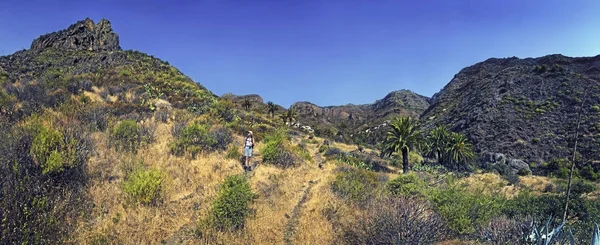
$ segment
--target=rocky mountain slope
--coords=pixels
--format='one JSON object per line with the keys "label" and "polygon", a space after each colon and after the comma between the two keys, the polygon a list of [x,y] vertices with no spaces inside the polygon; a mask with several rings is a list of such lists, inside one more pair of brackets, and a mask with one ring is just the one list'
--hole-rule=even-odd
{"label": "rocky mountain slope", "polygon": [[97,24],[89,19],[77,22],[64,30],[43,35],[32,42],[31,49],[19,51],[12,55],[0,57],[0,84],[2,88],[0,97],[4,97],[0,106],[7,116],[18,117],[29,114],[42,107],[55,106],[67,100],[72,96],[88,92],[99,94],[100,98],[91,98],[107,102],[120,113],[125,114],[133,109],[142,109],[149,112],[155,109],[157,100],[168,101],[176,108],[187,108],[194,111],[205,111],[217,99],[215,95],[165,62],[140,52],[120,49],[118,35],[114,33],[108,20],[104,19]]}
{"label": "rocky mountain slope", "polygon": [[[438,125],[448,125],[453,130],[465,133],[473,142],[476,149],[483,157],[492,158],[494,152],[503,154],[508,158],[520,159],[535,166],[540,166],[557,159],[569,157],[574,143],[575,130],[579,111],[581,111],[581,126],[578,145],[579,164],[598,163],[600,158],[600,57],[571,58],[560,55],[550,55],[545,57],[524,59],[510,58],[499,59],[493,58],[463,69],[438,93],[433,96],[430,107],[421,116],[428,128]],[[483,159],[489,161],[496,161],[492,159]]]}
{"label": "rocky mountain slope", "polygon": [[298,121],[302,124],[311,125],[320,135],[333,137],[346,142],[356,142],[373,144],[382,139],[383,136],[379,130],[382,125],[385,125],[387,120],[397,116],[409,116],[417,118],[429,105],[429,98],[417,94],[408,90],[398,90],[390,93],[383,98],[374,102],[373,104],[332,106],[321,107],[309,102],[300,102],[294,103],[291,107],[298,115]]}

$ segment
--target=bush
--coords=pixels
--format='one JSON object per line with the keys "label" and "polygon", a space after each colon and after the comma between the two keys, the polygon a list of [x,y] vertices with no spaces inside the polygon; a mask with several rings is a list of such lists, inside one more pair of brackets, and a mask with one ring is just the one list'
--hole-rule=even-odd
{"label": "bush", "polygon": [[79,111],[76,115],[77,119],[87,124],[90,130],[95,131],[105,131],[108,126],[108,116],[109,111],[107,107],[101,104],[93,104]]}
{"label": "bush", "polygon": [[427,203],[419,200],[406,197],[398,198],[387,198],[367,207],[364,213],[361,212],[356,219],[356,221],[349,224],[341,224],[342,228],[342,244],[435,244],[449,237],[449,231],[439,214],[434,211]]}
{"label": "bush", "polygon": [[324,145],[320,145],[318,149],[319,153],[323,153],[327,151],[329,148],[328,146]]}
{"label": "bush", "polygon": [[421,194],[426,186],[426,183],[415,174],[413,173],[406,174],[400,175],[387,183],[387,187],[389,191],[395,195],[410,196],[418,194]]}
{"label": "bush", "polygon": [[60,173],[66,168],[72,168],[76,163],[76,154],[77,140],[66,138],[62,133],[54,129],[41,126],[37,135],[33,140],[30,152],[34,161],[42,168],[42,174],[55,173]]}
{"label": "bush", "polygon": [[480,226],[490,221],[492,217],[497,217],[503,210],[505,198],[497,195],[488,195],[476,192],[472,192],[464,189],[453,183],[449,183],[447,187],[432,189],[429,195],[429,199],[436,205],[437,209],[452,230],[460,234],[466,234],[474,232]]}
{"label": "bush", "polygon": [[533,227],[532,224],[532,220],[529,218],[523,218],[513,219],[503,216],[493,218],[479,230],[478,234],[480,240],[488,243],[501,245],[506,244],[518,244],[527,236],[531,233]]}
{"label": "bush", "polygon": [[528,176],[532,174],[531,170],[527,168],[523,168],[519,170],[517,174],[520,176]]}
{"label": "bush", "polygon": [[123,185],[123,191],[128,194],[131,198],[137,202],[144,204],[155,204],[162,200],[164,189],[165,174],[160,171],[156,169],[151,169],[147,170],[142,168],[137,168],[127,176],[125,181]]}
{"label": "bush", "polygon": [[[571,164],[569,160],[565,158],[560,158],[562,159],[552,159],[550,163],[542,167],[541,170],[547,175],[552,177],[563,178],[563,179],[568,178],[570,170]],[[573,174],[573,176],[579,176],[578,170],[575,167],[575,170]]]}
{"label": "bush", "polygon": [[220,187],[217,199],[213,202],[210,217],[210,223],[214,228],[222,230],[233,230],[242,228],[245,223],[245,219],[250,213],[249,203],[258,197],[257,194],[253,193],[247,178],[242,175],[234,175],[226,178],[224,182]]}
{"label": "bush", "polygon": [[212,149],[217,150],[226,150],[229,145],[230,144],[231,144],[233,140],[231,131],[225,128],[221,127],[218,127],[210,131],[210,137],[212,137],[215,141],[215,142],[211,147]]}
{"label": "bush", "polygon": [[335,157],[343,155],[344,153],[341,149],[333,147],[330,148],[328,147],[325,152],[324,155],[324,156],[329,158],[330,157]]}
{"label": "bush", "polygon": [[289,140],[286,132],[283,128],[270,134],[266,135],[263,141],[264,145],[261,149],[261,153],[263,157],[263,162],[272,164],[284,168],[296,166],[298,162],[297,157],[289,148]]}
{"label": "bush", "polygon": [[581,169],[580,173],[581,177],[582,177],[588,180],[595,181],[599,180],[600,178],[600,173],[596,172],[592,166],[590,165],[586,165]]}
{"label": "bush", "polygon": [[349,203],[361,206],[363,206],[375,196],[375,192],[379,185],[378,178],[376,174],[370,171],[347,167],[344,167],[337,170],[338,172],[332,184],[332,189],[334,193],[344,199]]}
{"label": "bush", "polygon": [[203,151],[225,150],[233,140],[231,132],[225,128],[219,127],[209,131],[209,125],[201,124],[199,122],[195,122],[183,128],[182,128],[176,140],[171,143],[171,153],[177,156],[183,156],[186,152],[190,153],[192,158],[195,158],[197,154]]}
{"label": "bush", "polygon": [[240,150],[234,146],[230,146],[228,150],[227,149],[226,158],[229,159],[233,159],[237,160],[241,159],[242,155],[240,152]]}
{"label": "bush", "polygon": [[119,123],[113,130],[111,136],[111,140],[114,146],[117,151],[136,152],[139,146],[141,141],[140,128],[134,120],[124,120]]}
{"label": "bush", "polygon": [[312,161],[312,157],[310,153],[306,148],[306,147],[302,145],[299,145],[294,148],[295,153],[301,157],[304,161],[308,161],[308,162]]}
{"label": "bush", "polygon": [[156,125],[154,124],[150,124],[148,125],[144,125],[139,128],[140,141],[146,144],[150,144],[155,141]]}
{"label": "bush", "polygon": [[[60,244],[65,243],[64,239],[72,235],[82,214],[90,213],[90,203],[85,192],[85,185],[87,177],[84,170],[84,164],[87,159],[88,147],[86,136],[80,134],[75,137],[71,132],[77,132],[79,128],[73,128],[74,124],[58,127],[59,133],[63,136],[60,140],[75,138],[79,140],[75,152],[75,163],[59,173],[42,174],[43,169],[33,159],[31,152],[34,139],[40,135],[40,127],[26,124],[12,127],[2,122],[0,126],[0,134],[2,138],[0,142],[0,238],[2,244]],[[33,151],[39,153],[48,151],[42,147]],[[56,135],[56,132],[48,133],[41,134],[50,135]],[[49,131],[56,130],[52,128],[45,128]],[[59,148],[62,143],[58,143]]]}

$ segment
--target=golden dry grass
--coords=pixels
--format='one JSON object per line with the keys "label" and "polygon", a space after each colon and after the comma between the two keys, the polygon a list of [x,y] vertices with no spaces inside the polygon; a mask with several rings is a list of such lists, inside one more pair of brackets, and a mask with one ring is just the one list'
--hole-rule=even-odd
{"label": "golden dry grass", "polygon": [[[333,233],[329,223],[322,215],[323,204],[333,199],[329,189],[329,180],[335,166],[330,164],[319,170],[316,163],[306,163],[296,168],[282,169],[268,165],[260,165],[249,179],[253,190],[260,196],[251,206],[255,211],[254,215],[248,219],[244,230],[237,232],[212,232],[199,239],[192,234],[198,223],[207,217],[219,186],[228,175],[244,173],[237,160],[226,160],[223,153],[202,154],[195,160],[171,156],[168,145],[172,138],[170,131],[173,123],[157,123],[156,138],[154,143],[141,147],[137,154],[118,153],[109,147],[108,133],[93,133],[92,138],[95,145],[95,151],[88,163],[87,170],[91,177],[87,190],[88,196],[94,205],[92,210],[78,225],[76,232],[68,242],[72,244],[91,244],[95,243],[118,244],[155,244],[175,242],[186,244],[211,243],[228,244],[283,244],[285,231],[289,216],[311,181],[316,181],[299,216],[299,223],[293,240],[303,244],[327,244],[331,242]],[[167,177],[163,203],[155,206],[150,206],[133,203],[121,189],[125,176],[123,168],[124,161],[142,160],[147,168],[158,168],[165,173]],[[244,137],[236,136],[234,140],[234,146],[240,145]],[[255,156],[260,159],[259,149],[263,145],[259,142],[255,148]],[[317,144],[309,144],[310,153],[316,153]]]}
{"label": "golden dry grass", "polygon": [[[318,168],[318,160],[307,162],[295,168],[283,169],[266,164],[262,164],[250,174],[249,180],[253,191],[260,195],[250,206],[255,212],[247,219],[245,228],[236,232],[220,232],[203,229],[203,237],[194,236],[194,231],[199,223],[207,218],[220,185],[227,176],[244,173],[237,159],[227,160],[224,152],[203,154],[194,160],[172,156],[169,152],[169,143],[173,140],[170,131],[173,123],[151,122],[157,125],[155,143],[141,147],[137,155],[119,153],[108,147],[108,133],[96,133],[92,135],[96,150],[90,159],[87,170],[91,177],[87,189],[88,196],[94,205],[91,212],[79,223],[76,232],[67,243],[74,244],[146,244],[284,244],[285,230],[293,211],[309,187],[309,181],[313,183],[300,210],[295,231],[290,238],[293,244],[335,244],[336,230],[324,215],[332,205],[340,209],[341,219],[350,221],[357,211],[349,208],[331,192],[331,182],[335,176],[336,163],[325,163],[322,168]],[[163,202],[155,207],[133,203],[120,189],[125,177],[123,163],[131,160],[142,160],[146,167],[159,169],[166,174],[167,179]],[[460,181],[470,188],[488,192],[500,190],[512,196],[519,190],[511,190],[506,181],[494,174],[475,174]],[[544,187],[550,180],[540,177],[521,177],[521,184],[537,190]],[[316,149],[324,140],[315,138],[319,144],[307,144],[307,148],[313,157],[319,154]],[[347,151],[357,150],[356,146],[334,143],[334,147]],[[238,148],[242,145],[243,137],[235,135],[233,145]],[[456,239],[439,244],[475,244]],[[255,148],[255,160],[260,161],[261,142]],[[384,173],[391,180],[399,173]]]}
{"label": "golden dry grass", "polygon": [[[136,155],[131,155],[118,153],[109,148],[106,133],[95,133],[93,137],[96,147],[96,151],[89,161],[87,172],[92,176],[88,189],[89,196],[94,205],[93,211],[85,221],[81,222],[71,243],[87,244],[104,239],[115,244],[153,244],[160,243],[175,233],[184,226],[197,222],[198,213],[206,212],[211,201],[216,194],[218,186],[226,176],[243,172],[235,160],[227,160],[220,154],[203,155],[194,160],[174,157],[168,153],[168,144],[171,140],[170,129],[171,124],[157,124],[156,142],[149,146],[141,148]],[[148,206],[132,203],[121,190],[121,185],[125,176],[121,167],[123,162],[131,159],[143,160],[145,166],[162,170],[167,175],[167,181],[163,204],[156,206]]]}

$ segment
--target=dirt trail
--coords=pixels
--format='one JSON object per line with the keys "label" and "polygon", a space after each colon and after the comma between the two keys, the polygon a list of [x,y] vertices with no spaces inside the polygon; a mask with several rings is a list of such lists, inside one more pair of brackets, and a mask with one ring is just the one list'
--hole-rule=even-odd
{"label": "dirt trail", "polygon": [[308,185],[304,191],[304,192],[302,196],[295,207],[294,208],[291,215],[288,220],[284,234],[284,238],[285,244],[293,244],[292,239],[297,229],[297,227],[299,223],[301,211],[302,207],[307,200],[307,198],[313,185],[317,183],[318,182],[312,181],[312,180],[308,182]]}
{"label": "dirt trail", "polygon": [[[307,201],[311,190],[314,185],[318,183],[319,180],[309,180],[306,188],[304,189],[303,194],[294,207],[286,225],[284,233],[284,242],[289,245],[293,243],[294,236],[298,229],[298,224],[299,226],[300,219],[302,212],[303,206]],[[313,156],[316,164],[320,169],[322,167],[323,163],[320,153],[316,152],[313,152]]]}

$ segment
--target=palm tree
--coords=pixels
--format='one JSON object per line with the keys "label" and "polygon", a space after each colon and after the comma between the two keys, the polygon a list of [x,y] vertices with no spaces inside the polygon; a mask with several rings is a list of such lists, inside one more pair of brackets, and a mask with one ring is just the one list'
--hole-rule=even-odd
{"label": "palm tree", "polygon": [[449,146],[447,149],[447,156],[457,170],[459,168],[461,163],[465,163],[475,158],[475,155],[473,149],[473,144],[469,143],[467,137],[461,133],[451,132],[449,139]]}
{"label": "palm tree", "polygon": [[449,140],[449,133],[445,126],[439,126],[432,130],[429,134],[427,138],[428,149],[430,156],[435,156],[438,161],[441,165],[444,159],[445,161],[445,153],[448,148]]}
{"label": "palm tree", "polygon": [[390,124],[390,128],[383,144],[382,155],[385,156],[389,156],[401,154],[403,162],[403,172],[408,174],[409,168],[408,155],[409,151],[419,149],[423,141],[420,127],[417,121],[409,117],[395,118]]}
{"label": "palm tree", "polygon": [[284,115],[284,120],[285,122],[289,122],[290,127],[292,123],[297,116],[297,113],[292,109],[294,108],[290,108]]}
{"label": "palm tree", "polygon": [[274,115],[276,110],[277,110],[277,108],[275,104],[272,102],[270,100],[267,104],[267,109],[268,109],[267,111],[271,118],[273,118]]}
{"label": "palm tree", "polygon": [[247,98],[245,98],[243,104],[242,103],[243,108],[247,111],[249,111],[249,108],[250,110],[252,104],[251,103],[249,99]]}

